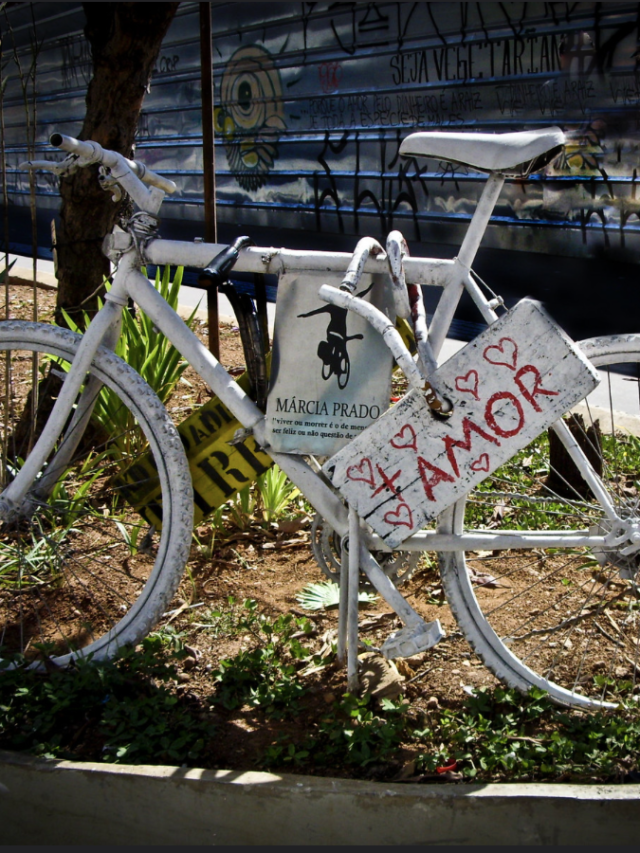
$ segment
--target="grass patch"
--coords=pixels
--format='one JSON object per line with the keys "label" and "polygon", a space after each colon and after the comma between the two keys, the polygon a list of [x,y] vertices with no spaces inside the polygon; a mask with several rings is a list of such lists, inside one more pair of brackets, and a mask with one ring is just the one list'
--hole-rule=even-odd
{"label": "grass patch", "polygon": [[417,764],[425,771],[434,771],[440,765],[453,759],[465,778],[486,781],[619,781],[637,775],[637,759],[640,746],[640,716],[635,702],[611,712],[585,713],[577,711],[564,711],[551,703],[543,691],[532,689],[526,697],[514,691],[498,687],[490,691],[480,691],[468,698],[461,710],[445,710],[429,717],[426,727],[414,729],[413,735],[422,745]]}
{"label": "grass patch", "polygon": [[240,651],[235,657],[221,659],[219,667],[212,673],[216,687],[214,701],[230,711],[245,705],[261,709],[271,718],[280,719],[297,715],[299,711],[299,701],[306,689],[296,677],[297,670],[313,656],[311,650],[299,641],[313,629],[309,620],[283,613],[273,621],[258,613],[256,601],[249,599],[244,602],[243,611],[237,621],[236,630],[248,632],[254,639],[254,648]]}

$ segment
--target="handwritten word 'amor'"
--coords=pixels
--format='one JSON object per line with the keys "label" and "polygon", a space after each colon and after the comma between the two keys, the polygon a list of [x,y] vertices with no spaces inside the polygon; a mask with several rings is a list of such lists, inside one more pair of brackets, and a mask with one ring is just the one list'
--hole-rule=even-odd
{"label": "handwritten word 'amor'", "polygon": [[[404,424],[389,442],[391,447],[413,452],[416,456],[416,465],[427,501],[436,501],[434,490],[440,483],[450,483],[461,476],[456,450],[472,453],[473,435],[500,448],[502,439],[514,437],[524,428],[526,420],[525,409],[520,399],[511,391],[503,390],[491,394],[484,407],[484,428],[469,417],[462,418],[462,438],[454,438],[450,435],[440,436],[451,471],[447,471],[418,454],[416,433],[411,423]],[[486,347],[482,357],[492,365],[505,367],[514,372],[513,379],[520,392],[522,399],[537,412],[543,411],[537,400],[539,396],[557,396],[559,392],[543,387],[539,369],[533,363],[517,367],[518,346],[512,338],[504,337],[497,344]],[[395,499],[404,504],[400,491],[392,485],[402,473],[401,468],[389,476],[377,462],[375,466],[380,478],[380,485],[375,478],[373,464],[368,457],[364,457],[360,462],[349,467],[346,474],[349,479],[367,483],[373,491],[372,497],[386,489]],[[478,401],[478,371],[472,370],[464,376],[456,377],[455,387],[464,393],[470,393]],[[470,460],[469,467],[474,471],[488,472],[490,468],[490,455],[483,451],[478,458]],[[499,416],[504,404],[511,405],[515,413],[514,423],[507,428],[500,423]],[[389,524],[407,526],[410,512],[397,514],[386,513]]]}
{"label": "handwritten word 'amor'", "polygon": [[414,390],[325,464],[325,469],[342,495],[390,546],[398,544],[422,524],[452,504],[531,441],[597,385],[597,373],[581,353],[536,303],[526,299],[436,371],[435,384],[454,405],[453,415],[446,421],[433,416],[420,393]]}

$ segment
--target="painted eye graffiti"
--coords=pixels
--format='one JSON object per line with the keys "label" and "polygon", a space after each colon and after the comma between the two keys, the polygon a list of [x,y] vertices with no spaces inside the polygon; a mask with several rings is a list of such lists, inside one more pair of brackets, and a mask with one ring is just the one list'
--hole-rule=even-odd
{"label": "painted eye graffiti", "polygon": [[243,81],[238,88],[238,106],[244,111],[248,111],[250,107],[252,97],[251,86],[247,81]]}
{"label": "painted eye graffiti", "polygon": [[254,191],[266,183],[269,172],[278,156],[278,142],[281,134],[286,128],[280,76],[269,53],[256,45],[241,48],[233,54],[225,69],[221,83],[220,96],[220,105],[215,111],[215,129],[222,137],[231,172],[238,183],[245,190]]}

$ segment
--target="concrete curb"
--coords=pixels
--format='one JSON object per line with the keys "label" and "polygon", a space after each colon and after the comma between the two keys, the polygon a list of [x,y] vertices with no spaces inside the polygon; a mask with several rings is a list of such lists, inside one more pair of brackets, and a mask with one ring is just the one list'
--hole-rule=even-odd
{"label": "concrete curb", "polygon": [[389,784],[255,772],[215,771],[157,766],[121,766],[40,759],[0,751],[0,838],[2,844],[77,844],[338,845],[486,845],[635,845],[640,835],[640,785],[488,784]]}
{"label": "concrete curb", "polygon": [[[32,268],[14,266],[10,269],[9,278],[10,283],[26,286],[33,286],[33,273]],[[36,274],[36,285],[47,290],[57,290],[57,278],[53,274],[38,270]]]}

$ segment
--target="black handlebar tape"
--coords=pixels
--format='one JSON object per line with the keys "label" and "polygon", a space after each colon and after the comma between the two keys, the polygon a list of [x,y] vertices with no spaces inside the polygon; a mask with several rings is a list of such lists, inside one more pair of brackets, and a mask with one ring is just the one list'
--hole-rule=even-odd
{"label": "black handlebar tape", "polygon": [[247,246],[254,245],[254,241],[248,236],[243,236],[236,239],[234,243],[227,247],[215,257],[209,265],[199,274],[199,283],[203,286],[219,286],[225,283],[229,274],[237,261],[240,251]]}

